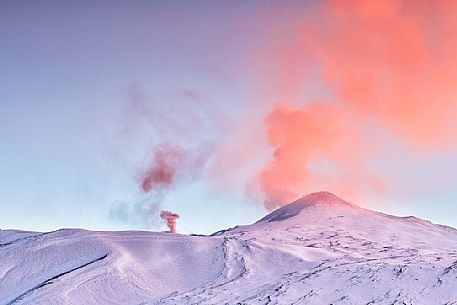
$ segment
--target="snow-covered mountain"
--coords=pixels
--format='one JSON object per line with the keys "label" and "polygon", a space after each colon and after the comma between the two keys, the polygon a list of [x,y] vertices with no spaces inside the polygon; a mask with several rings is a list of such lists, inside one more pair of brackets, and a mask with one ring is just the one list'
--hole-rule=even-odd
{"label": "snow-covered mountain", "polygon": [[448,304],[457,304],[457,230],[413,217],[396,217],[360,208],[325,191],[308,195],[271,213],[254,224],[218,232],[210,236],[191,236],[176,234],[134,231],[122,232],[96,232],[72,229],[43,233],[4,230],[0,232],[0,304],[206,304]]}

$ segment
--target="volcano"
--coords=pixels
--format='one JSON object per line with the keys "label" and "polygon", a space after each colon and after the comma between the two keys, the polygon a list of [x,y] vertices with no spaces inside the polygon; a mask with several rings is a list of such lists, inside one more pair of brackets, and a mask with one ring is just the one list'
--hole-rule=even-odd
{"label": "volcano", "polygon": [[255,223],[217,232],[209,236],[196,236],[136,231],[114,232],[98,232],[75,229],[65,229],[43,233],[8,230],[0,230],[0,304],[234,304],[457,304],[457,230],[414,217],[397,217],[361,208],[326,191],[307,195],[290,204],[276,210]]}

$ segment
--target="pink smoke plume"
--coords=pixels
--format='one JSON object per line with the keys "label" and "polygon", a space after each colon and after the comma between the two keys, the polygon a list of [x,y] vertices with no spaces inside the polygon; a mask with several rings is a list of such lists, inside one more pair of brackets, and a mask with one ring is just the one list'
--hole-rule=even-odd
{"label": "pink smoke plume", "polygon": [[184,167],[184,163],[187,157],[184,149],[175,143],[163,142],[155,147],[151,164],[149,166],[143,175],[141,183],[141,190],[146,193],[153,191],[159,192],[170,187],[175,183],[176,177]]}
{"label": "pink smoke plume", "polygon": [[[457,77],[457,1],[356,0],[350,1],[329,0],[317,2],[305,7],[298,5],[282,6],[281,10],[265,8],[265,16],[268,36],[249,61],[244,61],[243,70],[238,74],[251,76],[255,103],[236,132],[230,125],[231,136],[224,134],[211,161],[210,180],[223,180],[228,185],[234,180],[234,185],[245,176],[255,176],[247,185],[262,194],[266,209],[273,209],[289,202],[304,193],[326,189],[351,200],[362,198],[368,193],[383,194],[390,191],[393,178],[373,168],[373,160],[392,165],[382,157],[394,155],[401,149],[413,157],[426,153],[440,153],[457,145],[457,94],[455,88]],[[159,103],[149,108],[150,101],[142,94],[133,94],[132,99],[139,109],[132,117],[129,127],[138,121],[138,112],[154,125],[158,136],[183,143],[197,143],[205,131],[217,129],[220,120],[213,121],[211,108],[201,102],[202,94],[184,90],[180,95],[186,101],[167,111],[157,111]],[[152,195],[154,206],[160,205],[163,195],[186,177],[194,177],[205,165],[209,155],[191,152],[178,145],[165,142],[153,149],[151,162],[141,174],[139,184],[142,194]],[[265,141],[272,155],[265,159]],[[258,131],[259,120],[264,122],[264,130]]]}
{"label": "pink smoke plume", "polygon": [[160,217],[166,221],[170,233],[176,233],[176,220],[181,217],[176,213],[170,211],[162,210],[160,213]]}
{"label": "pink smoke plume", "polygon": [[[163,200],[169,190],[174,187],[180,182],[186,179],[194,177],[200,172],[207,162],[209,151],[207,145],[203,146],[197,151],[190,151],[175,143],[167,142],[157,144],[154,150],[151,162],[142,174],[140,184],[140,188],[143,193],[149,196],[149,202],[150,210],[154,211],[161,206]],[[167,211],[161,211],[160,217],[166,219],[171,232],[175,233],[176,219],[180,215]]]}
{"label": "pink smoke plume", "polygon": [[[211,151],[211,145],[202,145],[196,149],[192,150],[186,149],[182,146],[171,142],[166,141],[156,145],[153,150],[151,159],[147,166],[141,171],[138,177],[138,185],[140,192],[138,199],[128,203],[118,202],[111,208],[110,217],[114,220],[130,224],[142,228],[150,228],[157,224],[160,210],[163,202],[170,191],[181,183],[193,179],[198,176],[205,166]],[[176,223],[171,218],[169,224]]]}
{"label": "pink smoke plume", "polygon": [[[389,190],[389,177],[380,176],[369,167],[369,162],[386,149],[381,135],[400,142],[413,154],[444,152],[448,149],[456,146],[457,110],[455,83],[457,79],[457,5],[455,1],[405,1],[401,0],[367,1],[362,0],[346,1],[322,1],[313,17],[277,18],[278,28],[288,23],[287,34],[273,39],[270,56],[263,54],[263,66],[271,68],[271,75],[280,75],[262,82],[259,99],[270,96],[276,98],[278,103],[265,119],[267,141],[274,152],[272,158],[259,172],[256,179],[257,186],[265,196],[265,206],[269,209],[285,204],[303,193],[323,188],[352,199],[365,192],[379,194]],[[320,101],[309,100],[303,97],[303,89],[312,77],[319,79],[332,96]]]}
{"label": "pink smoke plume", "polygon": [[[144,160],[137,167],[135,178],[140,193],[136,195],[136,199],[130,199],[126,202],[114,202],[110,211],[110,218],[116,221],[128,224],[138,228],[152,228],[158,224],[161,207],[168,193],[183,183],[194,181],[203,171],[214,150],[214,137],[219,131],[219,127],[224,125],[223,120],[223,115],[217,112],[207,100],[205,94],[197,90],[189,89],[180,89],[165,95],[164,100],[157,100],[154,94],[149,94],[141,84],[135,84],[130,88],[125,110],[122,115],[121,121],[120,138],[122,145],[121,151],[137,162],[140,159]],[[214,133],[210,136],[204,134],[205,129],[211,129]],[[151,139],[159,142],[153,147],[149,147]]]}

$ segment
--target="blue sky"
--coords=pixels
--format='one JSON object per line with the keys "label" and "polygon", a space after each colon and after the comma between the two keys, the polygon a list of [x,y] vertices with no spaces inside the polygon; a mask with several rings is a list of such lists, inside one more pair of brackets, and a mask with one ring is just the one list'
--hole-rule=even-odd
{"label": "blue sky", "polygon": [[[198,92],[220,111],[230,111],[227,116],[236,115],[248,95],[241,76],[233,74],[230,61],[241,54],[231,54],[219,47],[219,40],[229,39],[235,44],[243,44],[244,37],[217,29],[206,28],[206,22],[223,16],[213,14],[203,7],[196,13],[183,3],[173,7],[161,2],[125,5],[79,4],[32,4],[3,2],[0,11],[0,65],[3,71],[0,75],[0,179],[1,227],[40,230],[48,230],[63,227],[81,227],[97,229],[135,228],[135,224],[116,224],[107,217],[112,202],[132,200],[138,191],[134,175],[153,144],[161,138],[149,130],[148,122],[137,113],[133,113],[133,123],[128,116],[131,90],[138,90],[147,97],[153,111],[160,108],[164,111],[180,105],[173,100],[184,90]],[[263,213],[261,206],[249,206],[242,195],[212,191],[205,184],[197,183],[174,190],[168,199],[171,208],[182,211],[182,230],[209,232],[219,228],[253,220]],[[215,216],[223,212],[225,220]],[[133,130],[124,135],[126,129]]]}
{"label": "blue sky", "polygon": [[[276,18],[294,17],[306,18],[314,9],[311,5],[301,6],[302,14],[294,12],[294,6],[276,8],[263,2],[231,3],[163,1],[126,3],[121,2],[49,3],[3,1],[0,8],[0,227],[43,231],[66,227],[79,227],[98,230],[145,229],[137,224],[118,222],[109,217],[113,204],[131,204],[139,199],[138,175],[149,161],[154,145],[162,140],[173,141],[189,146],[207,141],[223,153],[217,153],[199,175],[178,183],[166,194],[161,207],[179,212],[178,232],[209,233],[235,225],[254,222],[267,213],[260,197],[246,195],[246,188],[255,172],[271,158],[272,152],[263,133],[265,116],[271,111],[274,103],[285,97],[268,95],[269,101],[258,106],[259,90],[277,76],[262,60],[257,61],[271,45],[271,39],[286,39],[293,26],[277,26]],[[415,215],[440,223],[457,226],[455,201],[457,196],[454,177],[457,169],[455,149],[431,155],[411,155],[400,140],[389,140],[383,155],[370,159],[370,166],[393,182],[390,193],[381,196],[375,193],[365,194],[363,205],[394,214]],[[322,81],[316,67],[316,73],[300,87],[300,97],[305,99],[332,98],[333,94]],[[213,166],[221,157],[234,158],[233,167]],[[143,109],[135,103],[135,96],[140,96]],[[302,194],[318,189],[304,187]],[[157,221],[153,229],[161,229]],[[250,144],[256,148],[244,150]]]}

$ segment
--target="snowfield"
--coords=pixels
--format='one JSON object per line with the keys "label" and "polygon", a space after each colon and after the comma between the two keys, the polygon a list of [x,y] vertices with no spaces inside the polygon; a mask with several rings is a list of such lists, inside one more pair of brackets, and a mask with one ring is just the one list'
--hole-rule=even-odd
{"label": "snowfield", "polygon": [[97,232],[75,229],[67,229],[43,233],[6,230],[0,230],[0,304],[82,304],[317,304],[412,304],[416,305],[457,304],[457,231],[452,228],[435,224],[413,217],[396,217],[360,208],[326,192],[312,193],[273,212],[254,224],[218,232],[210,236],[191,236],[176,234],[136,231],[118,232]]}

